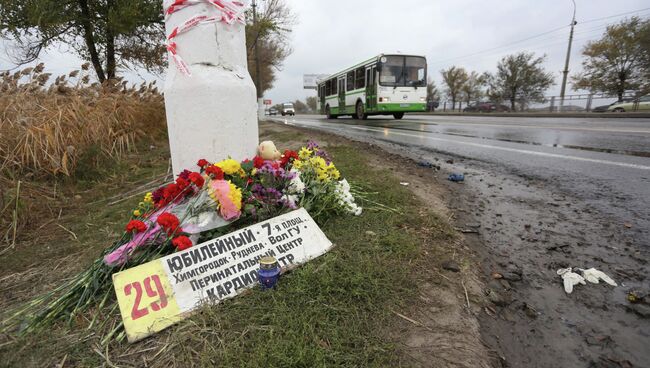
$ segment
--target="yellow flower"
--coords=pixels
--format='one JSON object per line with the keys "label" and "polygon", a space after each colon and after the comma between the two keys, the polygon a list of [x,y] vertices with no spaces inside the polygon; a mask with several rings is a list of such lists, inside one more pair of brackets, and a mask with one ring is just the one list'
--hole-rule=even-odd
{"label": "yellow flower", "polygon": [[153,194],[150,192],[148,192],[144,197],[143,201],[146,203],[152,203],[153,201]]}
{"label": "yellow flower", "polygon": [[325,160],[321,157],[314,157],[310,159],[310,162],[315,168],[323,170],[327,168],[327,165]]}
{"label": "yellow flower", "polygon": [[338,180],[340,177],[340,173],[333,163],[330,163],[327,167],[327,172],[330,177],[336,180]]}
{"label": "yellow flower", "polygon": [[134,212],[133,210],[133,214],[136,218],[137,217],[141,216],[141,211],[139,210],[135,210]]}
{"label": "yellow flower", "polygon": [[293,168],[300,170],[303,166],[303,161],[299,160],[294,160],[293,163]]}
{"label": "yellow flower", "polygon": [[241,166],[239,162],[233,159],[227,159],[222,161],[215,164],[215,166],[216,166],[222,169],[225,174],[229,175],[233,175],[239,173],[241,174],[242,168],[241,170]]}
{"label": "yellow flower", "polygon": [[237,208],[239,210],[241,209],[242,201],[242,190],[232,183],[232,182],[228,181],[230,189],[228,196],[229,198]]}
{"label": "yellow flower", "polygon": [[326,172],[319,172],[317,177],[319,181],[325,182],[329,181],[329,177]]}
{"label": "yellow flower", "polygon": [[302,147],[298,153],[299,158],[303,160],[307,159],[311,156],[312,152],[312,151],[305,147]]}

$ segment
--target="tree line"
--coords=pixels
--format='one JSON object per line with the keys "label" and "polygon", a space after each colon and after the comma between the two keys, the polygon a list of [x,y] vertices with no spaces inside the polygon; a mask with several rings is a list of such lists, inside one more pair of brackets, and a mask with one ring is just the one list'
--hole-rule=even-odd
{"label": "tree line", "polygon": [[[583,49],[582,71],[571,76],[571,85],[574,90],[587,90],[593,93],[611,94],[621,100],[626,92],[634,92],[638,95],[650,93],[650,21],[633,17],[607,28],[601,39],[589,42]],[[552,73],[547,71],[542,67],[546,56],[537,56],[531,52],[522,52],[504,57],[498,62],[495,73],[468,71],[464,67],[452,66],[440,71],[446,97],[451,101],[454,110],[457,102],[470,103],[485,98],[497,103],[508,102],[512,111],[525,109],[530,102],[543,102],[545,92],[556,83]],[[435,98],[439,95],[435,84],[430,80],[428,89],[429,98]]]}
{"label": "tree line", "polygon": [[[14,61],[20,65],[37,59],[45,49],[59,45],[67,45],[69,51],[90,62],[100,82],[116,78],[119,70],[142,68],[154,73],[160,73],[167,65],[164,23],[161,0],[32,0],[28,1],[0,0],[0,37],[12,45]],[[571,76],[572,89],[615,95],[621,100],[626,92],[635,91],[638,95],[650,92],[650,20],[633,16],[607,28],[601,39],[590,42],[583,49],[582,71]],[[512,110],[525,108],[529,103],[543,101],[545,92],[556,83],[553,74],[542,68],[546,55],[538,56],[529,52],[522,52],[501,58],[494,73],[470,71],[456,65],[440,71],[445,93],[455,109],[457,102],[471,102],[486,98],[496,102],[508,102]],[[246,36],[249,73],[257,84],[255,49],[259,55],[261,92],[271,89],[284,60],[292,52],[288,39],[296,19],[284,0],[266,0],[258,6],[257,23],[252,22],[252,14],[247,15]],[[428,101],[435,101],[441,95],[431,80],[427,85]]]}
{"label": "tree line", "polygon": [[[159,75],[167,65],[162,0],[32,0],[26,1],[0,0],[0,38],[10,45],[15,63],[21,65],[34,61],[49,47],[65,45],[70,52],[91,63],[98,80],[102,82],[118,77],[118,71],[142,69]],[[258,48],[261,77],[259,89],[263,92],[270,89],[283,62],[292,51],[287,40],[296,19],[284,0],[267,0],[258,5],[257,24],[253,24],[252,9],[248,9],[246,29],[248,68],[253,80],[257,84],[255,48]]]}

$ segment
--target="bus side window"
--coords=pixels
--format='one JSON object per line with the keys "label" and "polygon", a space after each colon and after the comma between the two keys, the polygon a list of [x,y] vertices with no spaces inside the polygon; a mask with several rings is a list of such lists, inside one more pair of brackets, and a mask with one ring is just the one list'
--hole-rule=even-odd
{"label": "bus side window", "polygon": [[354,71],[352,71],[347,73],[346,90],[349,91],[355,89],[355,78]]}
{"label": "bus side window", "polygon": [[355,88],[357,89],[366,87],[365,86],[365,72],[364,67],[362,67],[356,70],[356,75]]}
{"label": "bus side window", "polygon": [[338,87],[337,79],[333,79],[331,80],[332,90],[332,95],[336,95],[338,92],[337,86]]}
{"label": "bus side window", "polygon": [[331,94],[331,80],[329,80],[325,82],[326,88],[326,96],[332,95]]}

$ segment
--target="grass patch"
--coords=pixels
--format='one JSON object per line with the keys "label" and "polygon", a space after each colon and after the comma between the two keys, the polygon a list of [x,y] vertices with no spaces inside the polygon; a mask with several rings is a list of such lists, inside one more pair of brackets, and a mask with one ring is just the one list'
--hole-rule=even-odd
{"label": "grass patch", "polygon": [[[401,214],[366,210],[360,217],[342,217],[331,219],[321,228],[336,245],[332,251],[282,277],[275,291],[265,292],[255,289],[218,305],[206,306],[189,319],[137,344],[111,342],[107,347],[96,348],[99,339],[93,336],[83,338],[91,332],[83,329],[87,322],[82,320],[71,331],[60,325],[44,334],[24,337],[0,347],[0,353],[4,358],[0,366],[25,367],[59,363],[65,356],[69,366],[98,366],[106,363],[104,355],[109,354],[111,363],[121,366],[142,366],[145,361],[149,367],[188,366],[255,367],[398,366],[404,364],[389,330],[396,320],[392,310],[405,309],[414,303],[418,294],[417,274],[422,272],[422,253],[436,242],[449,239],[451,232],[441,220],[427,213],[411,193],[399,184],[399,179],[389,170],[370,166],[367,154],[354,147],[331,143],[326,148],[345,177],[371,191],[379,193],[374,200],[399,210]],[[130,207],[138,199],[133,199],[117,206],[85,205],[96,212],[67,217],[64,222],[74,229],[84,228],[84,223],[106,224],[109,232],[103,233],[92,227],[78,241],[98,253],[114,235],[109,234],[123,224],[125,216],[121,211]],[[285,149],[284,141],[306,141],[309,137],[301,131],[276,130],[269,126],[262,126],[262,137],[274,139],[279,148]],[[156,166],[139,169],[138,179],[119,186],[125,191],[162,171],[159,157],[155,157]],[[117,185],[125,178],[121,176],[95,183],[91,192],[98,197],[112,197],[115,192],[107,188]]]}

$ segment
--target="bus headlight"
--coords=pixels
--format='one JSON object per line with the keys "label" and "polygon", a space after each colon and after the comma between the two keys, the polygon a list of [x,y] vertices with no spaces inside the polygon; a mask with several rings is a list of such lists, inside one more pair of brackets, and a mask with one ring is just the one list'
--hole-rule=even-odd
{"label": "bus headlight", "polygon": [[379,97],[379,102],[390,102],[390,98],[388,97]]}
{"label": "bus headlight", "polygon": [[422,102],[426,101],[426,97],[420,97],[420,101],[422,101]]}

